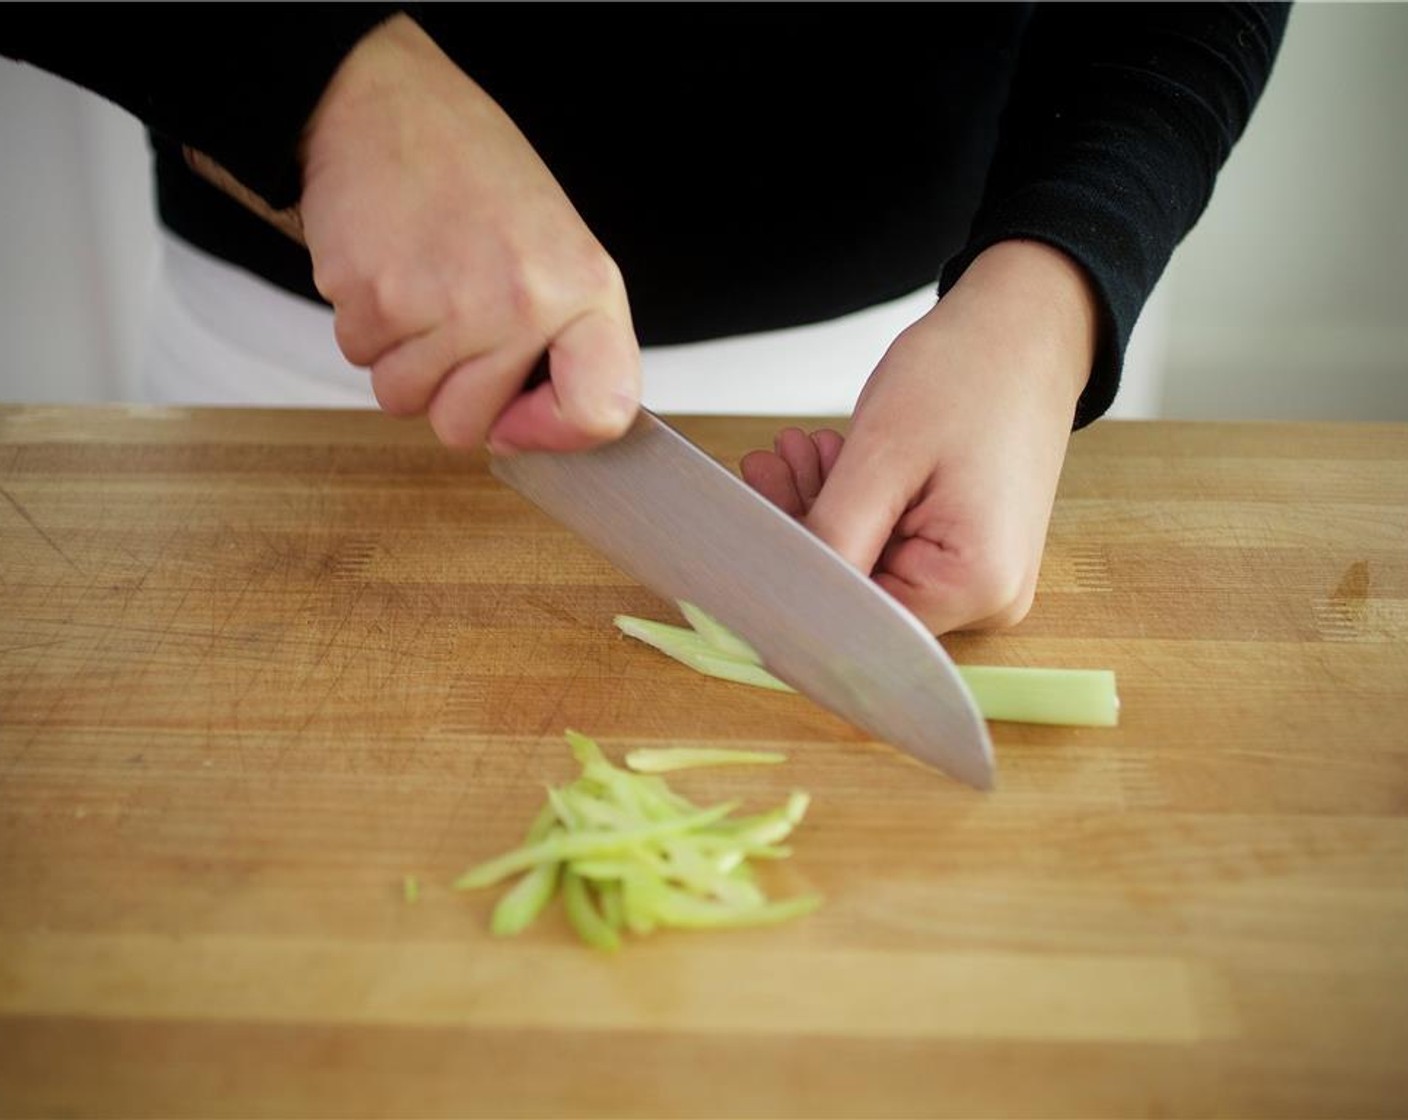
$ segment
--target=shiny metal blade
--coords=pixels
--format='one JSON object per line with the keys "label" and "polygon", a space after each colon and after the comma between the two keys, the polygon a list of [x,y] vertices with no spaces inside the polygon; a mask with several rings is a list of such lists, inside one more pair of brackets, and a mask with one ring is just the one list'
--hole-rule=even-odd
{"label": "shiny metal blade", "polygon": [[918,619],[834,551],[697,446],[645,409],[624,438],[584,454],[529,453],[491,460],[494,475],[582,537],[621,570],[666,599],[693,603],[748,641],[758,651],[768,670],[820,705],[869,734],[973,786],[991,788],[995,769],[987,725],[948,655]]}

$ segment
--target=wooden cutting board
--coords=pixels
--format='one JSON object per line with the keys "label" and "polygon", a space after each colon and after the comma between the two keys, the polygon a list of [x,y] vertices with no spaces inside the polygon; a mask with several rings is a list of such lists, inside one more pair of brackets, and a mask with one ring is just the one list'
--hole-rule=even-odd
{"label": "wooden cutting board", "polygon": [[[958,661],[1114,668],[1124,704],[1121,726],[1104,730],[995,725],[1000,788],[978,794],[864,737],[805,700],[702,679],[613,631],[614,613],[673,614],[490,478],[480,457],[443,453],[422,425],[360,413],[0,408],[0,1115],[775,1116],[1408,1115],[1408,425],[1102,423],[1074,437],[1033,615],[1010,634],[945,639]],[[702,801],[732,795],[763,809],[800,787],[814,796],[791,860],[766,871],[774,895],[819,890],[827,901],[816,915],[769,931],[652,935],[609,957],[579,945],[556,910],[517,940],[495,940],[485,928],[495,893],[457,894],[448,885],[464,867],[516,843],[548,784],[575,771],[560,737],[568,726],[596,736],[615,757],[629,746],[698,743],[787,750],[783,768],[682,775],[675,784]],[[776,421],[712,419],[679,423],[727,463],[770,439]],[[423,885],[419,903],[402,900],[406,874]]]}

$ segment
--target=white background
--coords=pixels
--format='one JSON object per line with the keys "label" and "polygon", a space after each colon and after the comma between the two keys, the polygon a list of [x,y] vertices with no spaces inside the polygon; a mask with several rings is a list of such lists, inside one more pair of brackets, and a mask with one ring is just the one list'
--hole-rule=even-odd
{"label": "white background", "polygon": [[[1408,419],[1408,148],[1402,116],[1408,104],[1408,4],[1313,2],[1296,5],[1271,84],[1246,135],[1228,163],[1207,213],[1179,250],[1139,331],[1140,367],[1122,400],[1122,414],[1185,417]],[[0,401],[68,402],[133,399],[143,310],[155,262],[151,190],[144,136],[134,119],[82,90],[28,67],[0,60]]]}

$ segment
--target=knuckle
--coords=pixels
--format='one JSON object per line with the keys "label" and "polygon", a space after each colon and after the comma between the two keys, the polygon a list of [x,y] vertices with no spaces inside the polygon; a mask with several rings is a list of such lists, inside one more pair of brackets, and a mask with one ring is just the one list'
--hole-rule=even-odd
{"label": "knuckle", "polygon": [[1008,628],[1020,622],[1029,614],[1035,599],[1035,577],[1025,566],[1017,563],[995,561],[983,565],[973,584],[974,617],[984,619],[986,627],[996,629]]}
{"label": "knuckle", "polygon": [[368,279],[365,288],[365,296],[371,316],[394,332],[406,332],[414,328],[418,308],[413,286],[406,275],[398,270],[385,270]]}
{"label": "knuckle", "polygon": [[504,313],[514,333],[530,331],[547,334],[553,325],[554,286],[547,270],[531,266],[521,261],[518,266],[506,274],[502,298]]}
{"label": "knuckle", "polygon": [[332,304],[337,305],[344,302],[348,298],[352,285],[352,270],[346,256],[341,254],[317,254],[312,256],[312,278],[315,289]]}
{"label": "knuckle", "polygon": [[582,296],[593,302],[624,292],[624,281],[622,273],[614,259],[599,246],[593,246],[593,249],[580,258],[578,264],[577,284]]}
{"label": "knuckle", "polygon": [[378,368],[374,368],[371,377],[372,390],[380,408],[387,413],[394,416],[407,416],[416,414],[420,410],[414,397],[408,390],[404,382]]}
{"label": "knuckle", "polygon": [[375,269],[359,265],[344,256],[314,264],[313,283],[321,295],[336,307],[355,308],[368,319],[389,324],[403,324],[412,318],[417,308],[415,285],[409,273],[403,269]]}
{"label": "knuckle", "polygon": [[456,402],[437,397],[431,402],[427,412],[427,420],[439,440],[445,447],[455,450],[471,450],[482,444],[485,434],[485,427],[476,417],[457,406]]}
{"label": "knuckle", "polygon": [[349,320],[345,311],[339,307],[334,317],[334,336],[337,346],[349,363],[358,366],[368,366],[374,362],[377,356],[361,332]]}
{"label": "knuckle", "polygon": [[403,352],[392,351],[389,355],[375,362],[371,368],[371,387],[380,407],[390,415],[401,416],[417,415],[425,410],[435,388],[434,380],[408,365]]}
{"label": "knuckle", "polygon": [[1034,595],[1027,594],[991,616],[989,622],[989,629],[1008,629],[1014,627],[1023,621],[1029,614],[1034,602]]}
{"label": "knuckle", "polygon": [[415,331],[420,311],[414,288],[405,276],[396,272],[366,273],[343,258],[314,267],[314,284],[318,291],[334,308],[334,337],[341,351],[355,365],[370,366],[390,347]]}
{"label": "knuckle", "polygon": [[522,257],[507,276],[504,296],[507,312],[516,326],[551,336],[559,326],[587,309],[614,300],[624,293],[624,279],[615,261],[595,241],[554,256],[550,259]]}

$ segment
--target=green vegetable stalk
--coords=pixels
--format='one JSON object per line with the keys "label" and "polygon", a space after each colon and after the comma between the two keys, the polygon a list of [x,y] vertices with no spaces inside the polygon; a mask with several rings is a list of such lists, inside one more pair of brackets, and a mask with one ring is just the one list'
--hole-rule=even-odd
{"label": "green vegetable stalk", "polygon": [[[961,665],[956,667],[985,719],[1059,725],[1114,726],[1118,723],[1119,700],[1113,671],[1057,668]],[[679,606],[691,626],[683,627],[627,615],[616,615],[615,624],[621,631],[705,675],[774,690],[792,691],[791,687],[768,672],[752,647],[693,605],[681,602]]]}

